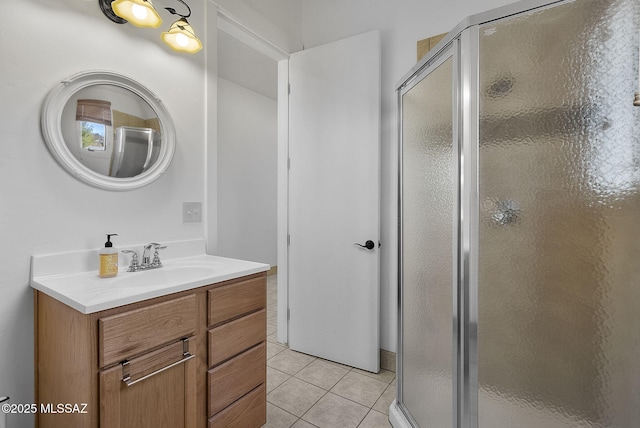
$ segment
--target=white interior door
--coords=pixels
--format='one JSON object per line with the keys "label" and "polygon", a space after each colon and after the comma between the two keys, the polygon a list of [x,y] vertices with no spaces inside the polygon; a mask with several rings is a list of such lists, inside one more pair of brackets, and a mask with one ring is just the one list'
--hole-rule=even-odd
{"label": "white interior door", "polygon": [[[377,30],[293,54],[290,58],[289,203],[289,345],[291,349],[374,372],[379,371],[379,249],[380,149],[380,35]],[[374,248],[368,249],[354,244],[364,245],[369,240]]]}

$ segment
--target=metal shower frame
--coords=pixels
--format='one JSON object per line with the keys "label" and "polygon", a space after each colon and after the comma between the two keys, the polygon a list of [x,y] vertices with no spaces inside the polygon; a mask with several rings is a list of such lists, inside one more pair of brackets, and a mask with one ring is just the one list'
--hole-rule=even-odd
{"label": "metal shower frame", "polygon": [[453,151],[458,163],[454,185],[457,190],[457,197],[454,201],[453,230],[453,281],[452,285],[453,307],[453,344],[452,369],[453,375],[453,428],[478,428],[478,402],[478,246],[479,190],[478,186],[479,90],[478,78],[479,68],[479,27],[484,24],[575,0],[525,0],[465,18],[451,31],[396,84],[398,117],[398,317],[397,352],[397,397],[394,405],[412,425],[417,426],[403,403],[402,358],[403,354],[402,289],[403,280],[402,261],[402,197],[403,191],[402,166],[402,100],[403,96],[447,59],[453,58]]}

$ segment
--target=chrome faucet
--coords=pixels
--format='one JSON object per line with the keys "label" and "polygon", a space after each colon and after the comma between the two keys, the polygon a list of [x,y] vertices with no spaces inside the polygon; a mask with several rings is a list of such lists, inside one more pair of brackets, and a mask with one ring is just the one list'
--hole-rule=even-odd
{"label": "chrome faucet", "polygon": [[165,249],[166,247],[159,244],[155,245],[154,246],[154,255],[151,263],[148,268],[158,268],[162,267],[162,265],[159,254],[159,250]]}
{"label": "chrome faucet", "polygon": [[141,267],[144,269],[148,268],[151,266],[150,257],[150,249],[153,247],[160,247],[161,244],[155,243],[150,243],[146,245],[145,244],[142,256],[142,262]]}
{"label": "chrome faucet", "polygon": [[[161,268],[162,265],[159,254],[159,250],[167,248],[158,243],[150,243],[146,245],[145,244],[142,255],[142,263],[138,263],[138,256],[136,252],[132,250],[122,250],[123,253],[132,253],[131,263],[128,269],[128,272],[136,272],[149,269]],[[153,260],[151,258],[151,248],[154,248]]]}
{"label": "chrome faucet", "polygon": [[136,272],[140,270],[141,269],[140,265],[138,261],[138,256],[136,252],[132,250],[122,250],[122,253],[132,253],[131,263],[128,269],[126,270],[129,272]]}

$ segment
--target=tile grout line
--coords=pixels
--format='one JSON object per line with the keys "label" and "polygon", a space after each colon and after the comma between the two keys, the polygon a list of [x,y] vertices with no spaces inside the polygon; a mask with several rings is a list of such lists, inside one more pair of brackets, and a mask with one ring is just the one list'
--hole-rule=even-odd
{"label": "tile grout line", "polygon": [[[297,418],[289,427],[289,428],[302,421],[313,427],[318,427],[304,418],[318,403],[330,393],[340,398],[361,406],[368,410],[355,427],[361,427],[363,423],[373,410],[384,415],[384,413],[372,409],[381,398],[389,387],[394,383],[395,377],[389,382],[355,371],[354,367],[348,366],[303,353],[299,354],[312,356],[314,358],[293,374],[285,372],[274,367],[269,366],[271,369],[279,371],[287,375],[287,379],[272,390],[269,395],[293,378],[299,381],[318,388],[324,392],[300,417],[267,400],[269,404],[296,418]],[[372,406],[365,405],[332,391],[350,372],[387,384],[387,386],[375,400]],[[298,376],[302,371],[318,360],[330,364],[347,369],[345,373],[327,390],[322,387],[314,384],[303,379]],[[279,355],[283,352],[290,349],[287,344],[281,344],[277,342],[271,342],[276,345],[283,348],[267,360],[268,367],[268,361]],[[272,296],[277,304],[277,287]],[[277,286],[277,279],[273,281],[276,288]],[[277,327],[277,323],[271,325]],[[295,353],[299,352],[291,350]]]}
{"label": "tile grout line", "polygon": [[[351,402],[361,406],[367,409],[363,419],[359,421],[358,426],[363,422],[366,417],[373,409],[374,404],[370,407],[357,402],[347,397],[345,397],[330,390],[334,387],[350,373],[354,371],[354,368],[348,366],[340,365],[340,367],[348,367],[348,369],[342,377],[328,390],[312,383],[306,381],[296,376],[315,361],[319,360],[324,361],[329,361],[318,357],[313,357],[315,358],[291,376],[285,381],[273,390],[272,392],[276,390],[290,379],[293,378],[300,381],[323,390],[325,392],[302,414],[304,415],[298,417],[297,415],[293,414],[273,403],[269,402],[272,405],[298,418],[291,426],[295,425],[300,420],[315,426],[310,422],[304,419],[304,416],[310,412],[312,408],[320,402],[326,395],[330,393]],[[382,394],[375,400],[377,401],[382,396]],[[355,372],[353,373],[360,374]]]}
{"label": "tile grout line", "polygon": [[[308,421],[302,418],[316,405],[329,393],[330,393],[330,389],[326,390],[323,388],[305,381],[293,375],[297,379],[301,381],[317,387],[325,391],[325,393],[306,411],[303,414],[299,419],[314,426],[315,428],[315,425]],[[335,387],[353,368],[350,368],[331,388]],[[328,361],[321,358],[316,357],[316,359],[309,363],[305,368],[309,366],[313,362],[317,360]],[[301,373],[302,369],[295,374]]]}
{"label": "tile grout line", "polygon": [[[314,359],[312,360],[294,374],[288,375],[290,374],[283,371],[290,377],[271,391],[272,392],[279,388],[285,383],[292,378],[294,378],[300,381],[316,387],[324,391],[324,394],[317,400],[304,412],[302,416],[298,416],[289,412],[288,411],[273,403],[269,402],[269,403],[278,408],[297,418],[297,419],[290,427],[294,425],[301,420],[317,428],[316,426],[309,422],[301,418],[309,412],[329,391],[316,385],[314,385],[301,379],[295,375],[299,373],[315,361],[319,359],[319,357],[314,357]],[[285,350],[290,348],[286,347]],[[295,350],[291,352],[296,352]]]}
{"label": "tile grout line", "polygon": [[[298,418],[294,424],[301,420],[312,425],[309,421],[302,418],[321,400],[329,393],[331,393],[341,398],[363,407],[367,409],[367,412],[358,425],[359,427],[372,410],[384,415],[385,414],[373,409],[375,405],[382,396],[388,387],[392,385],[395,379],[395,378],[389,382],[387,382],[374,378],[358,372],[354,367],[347,366],[317,357],[312,356],[313,359],[293,374],[290,374],[277,369],[278,368],[271,367],[272,369],[280,371],[290,377],[273,389],[272,392],[279,388],[285,383],[292,378],[318,388],[324,391],[324,394],[317,400],[299,417],[296,415],[291,413],[277,405],[270,402],[270,404]],[[351,372],[357,375],[369,378],[386,384],[387,386],[377,398],[372,406],[368,406],[358,402],[348,397],[345,397],[331,390]],[[338,367],[342,367],[348,370],[340,378],[340,379],[331,386],[328,390],[298,377],[297,375],[314,362],[319,360]],[[272,358],[290,348],[286,347],[277,354],[271,357]],[[309,354],[299,353],[305,355]]]}
{"label": "tile grout line", "polygon": [[324,390],[325,392],[308,410],[303,413],[303,415],[298,418],[304,421],[314,426],[316,426],[315,425],[308,421],[302,418],[308,413],[313,409],[313,407],[319,403],[321,399],[325,397],[329,392],[329,391]]}
{"label": "tile grout line", "polygon": [[[315,386],[326,392],[306,411],[304,413],[298,420],[303,420],[303,421],[312,425],[315,427],[312,423],[302,418],[309,413],[313,407],[321,401],[326,395],[330,393],[336,396],[368,409],[364,416],[359,422],[356,428],[360,426],[364,421],[371,411],[377,411],[373,409],[373,408],[377,402],[384,393],[384,391],[378,396],[372,406],[368,406],[343,396],[336,392],[333,392],[332,389],[351,372],[355,373],[359,375],[367,377],[367,376],[354,371],[355,367],[340,365],[340,367],[349,367],[346,373],[328,390],[313,384],[302,379],[296,376],[298,374],[316,360],[329,361],[316,356],[316,358],[308,364],[290,377],[294,377],[298,380],[306,383],[310,385]],[[391,385],[391,383],[387,383],[387,387]],[[293,424],[297,423],[297,421]],[[379,381],[385,383],[385,382]]]}

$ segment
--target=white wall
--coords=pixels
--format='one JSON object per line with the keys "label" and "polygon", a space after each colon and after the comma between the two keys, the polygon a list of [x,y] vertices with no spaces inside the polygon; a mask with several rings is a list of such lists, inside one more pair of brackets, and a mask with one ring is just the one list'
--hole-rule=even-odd
{"label": "white wall", "polygon": [[[215,252],[217,243],[217,108],[216,3],[221,7],[259,35],[292,52],[302,47],[295,23],[282,30],[238,0],[190,0],[193,15],[189,20],[203,40],[206,49],[193,56],[178,55],[162,44],[158,36],[165,28],[150,30],[112,23],[102,14],[95,0],[3,0],[3,27],[0,37],[2,57],[0,69],[0,395],[9,395],[14,403],[33,402],[33,302],[29,279],[29,259],[32,254],[100,248],[106,233],[117,233],[116,246],[207,236],[208,252]],[[79,71],[93,69],[113,70],[139,80],[163,100],[177,127],[177,148],[173,163],[159,180],[143,188],[127,192],[113,192],[92,188],[74,179],[57,164],[44,145],[39,126],[40,107],[47,92],[63,79]],[[302,17],[302,40],[309,47],[379,27],[383,32],[383,190],[382,347],[395,351],[396,327],[395,260],[396,188],[395,82],[415,63],[415,40],[449,30],[465,16],[510,2],[505,0],[486,0],[450,2],[427,0],[399,0],[393,3],[381,0],[303,0],[303,10],[292,15]],[[182,224],[182,201],[204,201],[206,222]],[[31,417],[9,415],[10,427],[32,426]],[[171,19],[161,8],[176,5],[166,0],[154,1],[169,26]]]}
{"label": "white wall", "polygon": [[393,2],[385,0],[302,0],[302,42],[306,49],[374,29],[380,29],[382,34],[382,170],[381,257],[381,348],[396,351],[397,321],[397,141],[395,84],[416,64],[416,41],[449,31],[467,16],[513,2],[509,0],[461,0],[455,1],[433,0],[398,0]]}
{"label": "white wall", "polygon": [[[233,73],[237,70],[224,64],[226,53],[223,47],[219,51],[217,24],[219,20],[219,14],[223,16],[222,22],[229,24],[239,33],[246,33],[254,37],[268,41],[285,52],[299,49],[301,45],[299,33],[296,29],[300,24],[299,20],[289,26],[282,27],[254,9],[244,1],[236,0],[207,0],[209,6],[207,10],[207,67],[208,71],[205,86],[207,90],[207,131],[206,155],[207,169],[205,173],[205,185],[208,202],[206,215],[205,233],[207,237],[208,252],[212,254],[218,254],[218,200],[217,196],[218,184],[218,175],[216,171],[218,160],[217,143],[218,111],[217,76],[222,73]],[[288,16],[299,17],[299,0],[278,0],[274,3],[270,2],[267,7],[270,16]],[[245,59],[244,54],[248,48],[243,46],[239,56]],[[257,69],[261,68],[264,63],[259,63]],[[252,6],[256,3],[251,0]]]}
{"label": "white wall", "polygon": [[[0,36],[2,58],[0,66],[0,396],[9,395],[13,403],[33,403],[33,300],[29,280],[31,254],[101,248],[107,233],[118,233],[114,240],[119,249],[134,244],[206,237],[208,253],[216,253],[218,224],[217,210],[217,7],[222,4],[238,23],[287,47],[299,45],[299,41],[290,39],[287,31],[282,31],[238,0],[190,0],[193,15],[189,19],[205,48],[195,56],[174,53],[160,41],[160,33],[168,28],[174,19],[162,9],[176,6],[174,0],[155,0],[154,5],[165,21],[159,29],[144,29],[112,23],[103,15],[96,0],[3,0],[3,26]],[[140,81],[162,100],[176,125],[176,152],[172,164],[159,180],[143,188],[125,192],[112,192],[91,187],[78,181],[61,168],[48,151],[40,132],[40,108],[47,93],[63,79],[81,71],[97,69],[115,71]],[[181,219],[183,201],[203,201],[204,222],[184,224]],[[32,417],[9,415],[8,422],[11,427],[33,426]]]}
{"label": "white wall", "polygon": [[[114,240],[117,247],[154,241],[160,242],[203,237],[204,224],[183,224],[181,210],[182,201],[204,201],[205,173],[204,151],[205,131],[205,51],[195,55],[181,55],[173,52],[160,41],[160,34],[173,22],[161,8],[165,6],[163,1],[154,2],[165,20],[162,28],[146,30],[111,22],[103,15],[96,1],[62,0],[2,0],[3,28],[0,35],[2,58],[0,62],[0,387],[0,395],[10,395],[12,403],[30,403],[34,401],[33,378],[33,300],[29,280],[31,255],[71,250],[94,249],[103,246],[105,233],[118,233]],[[165,174],[153,184],[133,191],[113,192],[93,188],[75,179],[58,165],[47,149],[40,131],[40,108],[47,93],[63,79],[80,71],[93,69],[117,71],[141,82],[162,99],[177,127],[177,147],[173,162]],[[198,33],[204,30],[204,0],[190,0],[194,14],[190,21]],[[10,427],[34,426],[30,416],[7,415]]]}
{"label": "white wall", "polygon": [[302,0],[249,0],[245,1],[235,0],[209,0],[218,6],[220,13],[248,31],[252,36],[256,35],[286,52],[294,52],[300,50],[302,46],[300,35],[301,10]]}
{"label": "white wall", "polygon": [[277,177],[276,173],[277,161],[277,105],[275,100],[247,89],[235,83],[218,78],[218,255],[266,263],[273,265],[277,264],[276,242],[277,206]]}
{"label": "white wall", "polygon": [[267,1],[261,0],[242,0],[249,6],[287,34],[290,40],[288,46],[290,51],[298,51],[301,47],[301,24],[302,8],[303,2],[300,0],[271,0]]}

